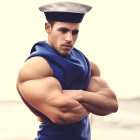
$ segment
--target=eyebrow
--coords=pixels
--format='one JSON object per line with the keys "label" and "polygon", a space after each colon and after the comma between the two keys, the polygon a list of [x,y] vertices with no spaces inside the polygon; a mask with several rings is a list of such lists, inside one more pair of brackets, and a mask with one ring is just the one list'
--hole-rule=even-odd
{"label": "eyebrow", "polygon": [[60,30],[64,30],[69,31],[69,29],[64,27],[60,27],[60,28],[57,29]]}
{"label": "eyebrow", "polygon": [[[57,29],[60,31],[62,30],[69,31],[69,29],[64,27],[61,27]],[[80,30],[76,29],[71,32],[80,32],[78,31]]]}

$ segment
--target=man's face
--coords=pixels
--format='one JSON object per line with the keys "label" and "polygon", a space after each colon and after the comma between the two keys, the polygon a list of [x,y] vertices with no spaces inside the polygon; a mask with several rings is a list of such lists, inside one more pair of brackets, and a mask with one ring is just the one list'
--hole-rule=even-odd
{"label": "man's face", "polygon": [[61,55],[64,56],[68,56],[70,53],[77,39],[79,30],[80,23],[74,23],[60,22],[56,22],[53,26],[53,27],[48,35],[48,44]]}

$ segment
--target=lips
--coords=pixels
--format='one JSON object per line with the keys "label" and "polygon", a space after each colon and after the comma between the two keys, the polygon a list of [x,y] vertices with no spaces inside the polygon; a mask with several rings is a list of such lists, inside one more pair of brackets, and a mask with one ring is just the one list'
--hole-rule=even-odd
{"label": "lips", "polygon": [[72,46],[70,45],[61,45],[64,47],[68,48],[72,48]]}

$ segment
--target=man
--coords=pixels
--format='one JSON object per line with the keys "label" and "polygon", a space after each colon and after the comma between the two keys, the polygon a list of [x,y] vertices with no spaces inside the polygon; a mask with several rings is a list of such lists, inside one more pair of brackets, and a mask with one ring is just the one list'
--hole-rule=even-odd
{"label": "man", "polygon": [[78,36],[80,23],[83,19],[84,13],[90,11],[91,7],[86,5],[70,2],[57,2],[41,6],[39,9],[44,12],[48,22],[45,23],[45,29],[48,34],[48,40],[39,42],[34,45],[31,51],[31,55],[27,59],[25,63],[19,72],[18,76],[17,85],[17,89],[21,97],[24,102],[33,113],[37,116],[38,120],[42,122],[40,126],[36,140],[90,140],[90,129],[88,115],[90,112],[94,114],[103,116],[117,111],[118,105],[116,97],[114,93],[110,88],[105,80],[100,77],[100,71],[97,65],[93,62],[89,62],[87,58],[78,50],[74,46]]}

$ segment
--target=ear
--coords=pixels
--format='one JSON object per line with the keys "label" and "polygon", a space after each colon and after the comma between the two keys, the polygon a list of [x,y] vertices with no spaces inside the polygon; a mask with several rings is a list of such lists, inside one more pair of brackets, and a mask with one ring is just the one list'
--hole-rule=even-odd
{"label": "ear", "polygon": [[49,22],[46,22],[45,25],[45,29],[48,34],[50,34],[51,30],[51,26]]}

